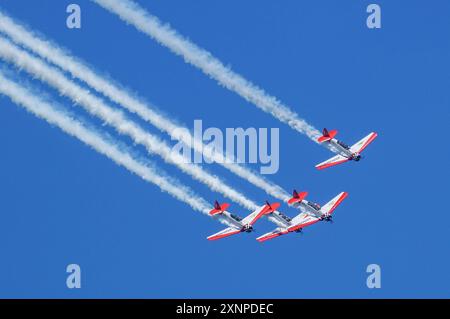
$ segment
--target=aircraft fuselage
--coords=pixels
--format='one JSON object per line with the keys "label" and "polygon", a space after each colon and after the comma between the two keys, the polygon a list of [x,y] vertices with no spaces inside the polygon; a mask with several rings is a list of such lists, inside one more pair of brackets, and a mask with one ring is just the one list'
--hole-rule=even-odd
{"label": "aircraft fuselage", "polygon": [[238,228],[242,228],[242,229],[246,226],[242,224],[239,219],[240,217],[237,216],[232,214],[227,211],[223,211],[221,215],[222,215],[223,219],[224,218],[229,222]]}
{"label": "aircraft fuselage", "polygon": [[248,224],[243,224],[240,217],[230,213],[228,211],[224,211],[222,214],[223,219],[224,218],[242,231],[245,232],[251,232],[254,230],[252,225]]}
{"label": "aircraft fuselage", "polygon": [[321,207],[319,204],[311,202],[306,200],[302,200],[301,202],[293,206],[297,207],[301,205],[306,211],[310,213],[314,216],[321,219],[321,220],[330,221],[332,217],[326,214],[325,214],[321,211]]}
{"label": "aircraft fuselage", "polygon": [[361,155],[359,153],[355,152],[356,153],[351,152],[350,147],[344,143],[334,138],[330,140],[329,141],[329,142],[336,150],[339,154],[351,160],[359,161],[361,159]]}

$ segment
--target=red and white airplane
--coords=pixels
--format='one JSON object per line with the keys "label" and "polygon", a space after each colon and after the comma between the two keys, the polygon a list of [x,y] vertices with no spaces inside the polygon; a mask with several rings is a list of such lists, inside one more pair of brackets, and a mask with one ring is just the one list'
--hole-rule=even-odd
{"label": "red and white airplane", "polygon": [[[293,197],[287,202],[297,208],[300,208],[304,211],[290,220],[284,220],[284,226],[276,228],[276,229],[257,238],[260,243],[270,239],[293,232],[301,232],[303,228],[321,221],[332,221],[332,213],[336,208],[349,194],[343,191],[322,207],[318,204],[304,200],[308,193],[304,192],[298,193],[295,189],[293,192]],[[268,213],[269,216],[273,214]]]}
{"label": "red and white airplane", "polygon": [[271,204],[267,203],[256,210],[246,217],[242,218],[225,210],[230,206],[227,202],[220,205],[216,200],[215,202],[214,207],[215,208],[208,213],[212,216],[218,216],[226,220],[231,226],[217,233],[212,235],[207,238],[209,240],[215,240],[219,239],[243,232],[253,232],[253,225],[257,220],[263,216],[268,214],[276,210],[280,205],[279,203],[275,203]]}
{"label": "red and white airplane", "polygon": [[323,136],[318,138],[318,142],[322,143],[326,142],[331,144],[332,148],[337,154],[337,155],[315,166],[320,170],[323,169],[346,162],[351,160],[358,161],[361,159],[361,152],[377,137],[377,133],[372,132],[368,135],[350,147],[335,138],[338,132],[335,130],[328,131],[325,127],[323,130]]}

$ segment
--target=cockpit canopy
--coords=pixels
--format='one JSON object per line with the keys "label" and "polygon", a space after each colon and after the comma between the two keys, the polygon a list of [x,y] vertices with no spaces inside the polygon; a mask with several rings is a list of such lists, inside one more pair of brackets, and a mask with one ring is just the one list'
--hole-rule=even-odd
{"label": "cockpit canopy", "polygon": [[350,147],[344,143],[340,141],[337,141],[338,144],[344,148],[348,150],[350,149]]}
{"label": "cockpit canopy", "polygon": [[285,215],[280,213],[280,216],[285,220],[288,222],[290,222],[292,219]]}
{"label": "cockpit canopy", "polygon": [[314,203],[310,203],[308,204],[316,210],[320,210],[321,206],[318,204]]}
{"label": "cockpit canopy", "polygon": [[231,214],[231,216],[234,220],[239,221],[243,220],[242,219],[242,218],[234,214]]}

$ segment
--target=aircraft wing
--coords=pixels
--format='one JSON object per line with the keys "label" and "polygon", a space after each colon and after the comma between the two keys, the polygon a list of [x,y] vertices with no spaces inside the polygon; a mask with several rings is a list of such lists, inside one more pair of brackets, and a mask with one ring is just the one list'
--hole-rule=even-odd
{"label": "aircraft wing", "polygon": [[320,219],[307,213],[302,213],[292,219],[291,226],[287,228],[283,227],[279,227],[274,230],[259,237],[257,239],[260,243],[289,233],[316,223],[321,220]]}
{"label": "aircraft wing", "polygon": [[321,219],[308,213],[305,212],[300,214],[293,218],[291,225],[288,229],[289,232],[295,231],[299,229],[303,228],[316,223]]}
{"label": "aircraft wing", "polygon": [[350,151],[353,153],[360,153],[377,137],[377,133],[371,132],[371,133],[359,141],[355,144],[350,147]]}
{"label": "aircraft wing", "polygon": [[272,239],[277,237],[288,233],[287,229],[285,228],[276,228],[274,231],[267,233],[257,238],[257,241],[262,242],[266,241],[267,240]]}
{"label": "aircraft wing", "polygon": [[226,237],[236,234],[240,233],[241,231],[240,229],[233,227],[229,227],[219,232],[208,237],[206,238],[209,240],[217,240]]}
{"label": "aircraft wing", "polygon": [[342,192],[339,194],[321,208],[321,212],[324,214],[326,214],[331,215],[336,208],[348,195],[348,193],[344,192]]}
{"label": "aircraft wing", "polygon": [[253,212],[244,218],[243,218],[241,222],[244,226],[245,225],[247,224],[252,225],[260,218],[269,210],[268,205],[263,205]]}
{"label": "aircraft wing", "polygon": [[320,170],[323,169],[333,166],[349,161],[350,159],[341,155],[337,155],[333,157],[317,165],[316,164],[316,168]]}

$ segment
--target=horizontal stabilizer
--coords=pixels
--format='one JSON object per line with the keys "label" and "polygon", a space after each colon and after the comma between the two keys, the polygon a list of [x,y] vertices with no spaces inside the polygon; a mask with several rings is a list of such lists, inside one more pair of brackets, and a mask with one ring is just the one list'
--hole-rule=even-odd
{"label": "horizontal stabilizer", "polygon": [[233,227],[229,227],[217,233],[212,235],[207,238],[209,240],[216,240],[233,235],[237,234],[241,232],[241,230]]}
{"label": "horizontal stabilizer", "polygon": [[292,205],[293,204],[299,202],[301,202],[308,194],[308,192],[304,192],[298,193],[297,192],[295,189],[293,192],[293,197],[289,199],[288,204]]}
{"label": "horizontal stabilizer", "polygon": [[332,139],[336,136],[338,132],[337,130],[333,130],[329,131],[325,128],[323,130],[323,134],[322,136],[318,138],[318,142],[321,143],[328,141]]}
{"label": "horizontal stabilizer", "polygon": [[221,213],[227,209],[231,205],[227,203],[220,204],[216,201],[215,200],[214,208],[208,213],[211,215],[215,215]]}
{"label": "horizontal stabilizer", "polygon": [[276,202],[271,204],[267,202],[267,203],[263,210],[264,210],[263,214],[266,215],[275,211],[280,207],[280,203]]}

